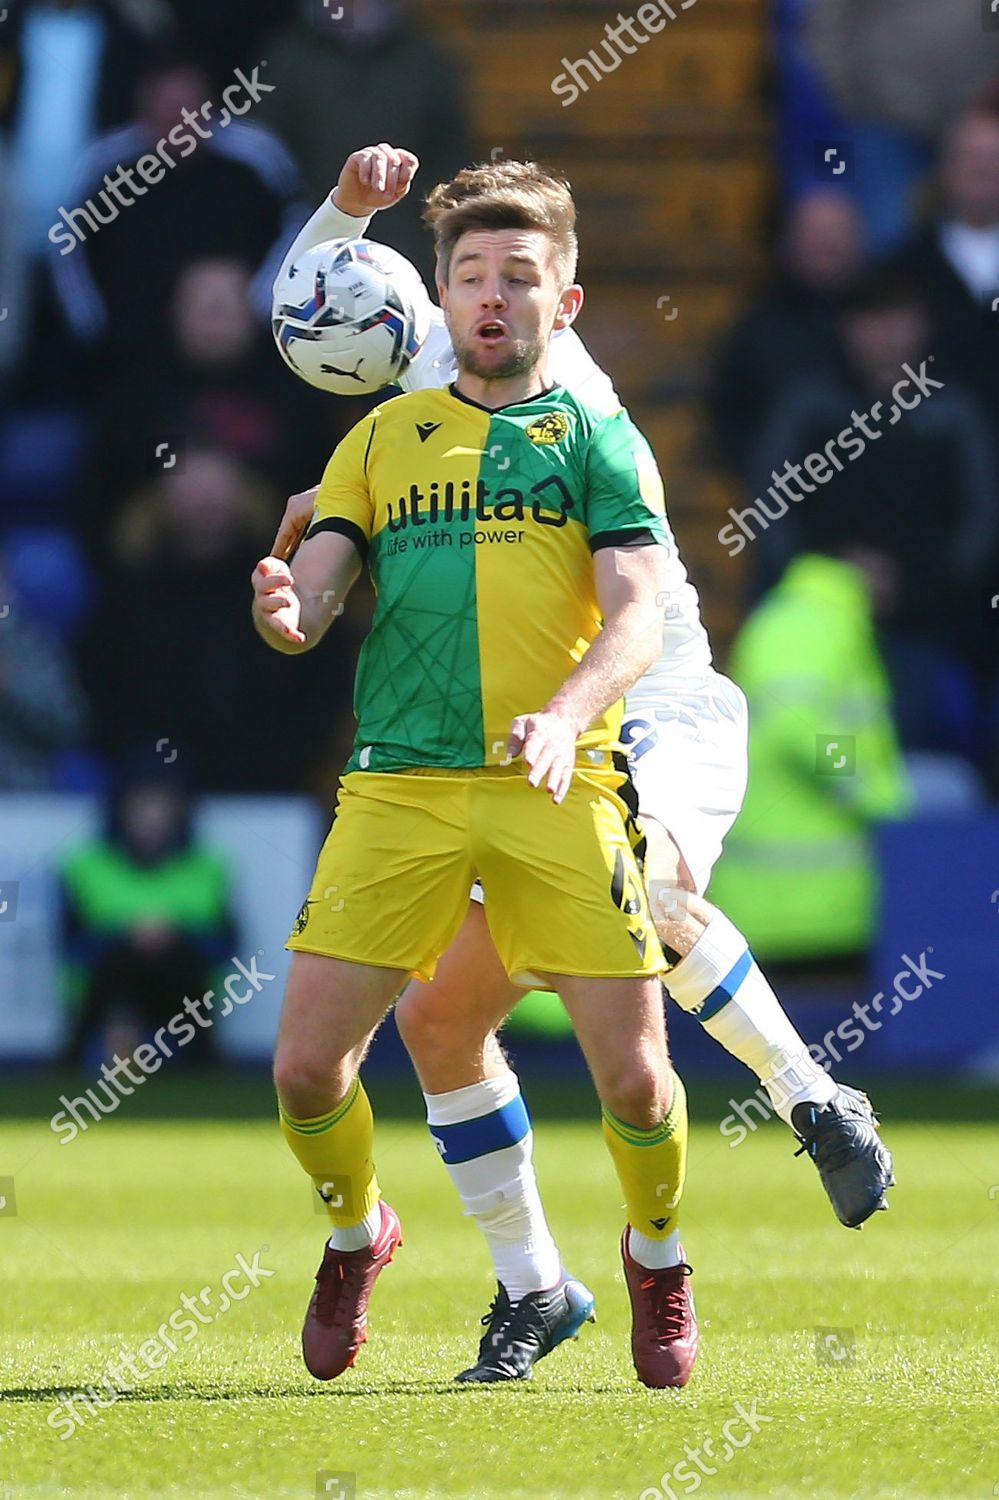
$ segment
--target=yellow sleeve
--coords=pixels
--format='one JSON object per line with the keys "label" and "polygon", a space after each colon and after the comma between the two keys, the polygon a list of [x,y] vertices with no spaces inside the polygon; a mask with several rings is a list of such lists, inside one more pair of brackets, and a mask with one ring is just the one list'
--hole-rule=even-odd
{"label": "yellow sleeve", "polygon": [[355,544],[363,559],[366,555],[373,528],[373,508],[367,476],[368,459],[378,413],[377,408],[356,424],[338,446],[328,462],[316,495],[313,516],[306,539],[322,531],[333,531],[348,536]]}

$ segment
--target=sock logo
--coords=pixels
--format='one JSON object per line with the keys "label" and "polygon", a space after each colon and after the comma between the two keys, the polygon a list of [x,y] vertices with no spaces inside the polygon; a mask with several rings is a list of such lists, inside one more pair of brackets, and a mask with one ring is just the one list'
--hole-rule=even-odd
{"label": "sock logo", "polygon": [[664,1230],[670,1221],[668,1217],[656,1219],[650,1219],[650,1223],[654,1228],[660,1232]]}

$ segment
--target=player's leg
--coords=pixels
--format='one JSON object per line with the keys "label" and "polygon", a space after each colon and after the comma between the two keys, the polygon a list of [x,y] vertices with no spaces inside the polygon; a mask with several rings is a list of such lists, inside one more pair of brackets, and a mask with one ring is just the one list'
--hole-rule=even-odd
{"label": "player's leg", "polygon": [[[440,960],[431,983],[411,982],[396,1007],[396,1022],[423,1085],[430,1133],[464,1206],[485,1237],[497,1275],[497,1304],[505,1313],[529,1298],[546,1313],[545,1337],[492,1361],[483,1360],[463,1377],[479,1380],[518,1378],[565,1337],[572,1337],[593,1306],[592,1295],[563,1271],[560,1255],[547,1223],[533,1166],[533,1131],[517,1078],[494,1035],[522,991],[510,982],[495,951],[480,902],[472,900],[458,936]],[[492,1326],[483,1341],[483,1354],[491,1340]]]}
{"label": "player's leg", "polygon": [[670,997],[700,1021],[704,1030],[757,1075],[776,1110],[812,1154],[838,1217],[849,1226],[859,1225],[877,1208],[886,1206],[884,1194],[893,1179],[890,1156],[877,1134],[876,1119],[866,1097],[839,1084],[815,1062],[752,953],[744,934],[703,895],[726,834],[742,806],[747,771],[745,699],[735,686],[719,674],[714,692],[688,697],[644,717],[630,718],[624,734],[632,746],[633,775],[647,844],[646,868],[653,919],[671,965],[663,980]]}
{"label": "player's leg", "polygon": [[288,1144],[326,1202],[336,1248],[353,1250],[371,1241],[377,1228],[379,1192],[372,1157],[373,1130],[371,1110],[358,1073],[374,1032],[406,977],[405,971],[359,965],[301,951],[292,957],[274,1060],[274,1075],[282,1129]]}
{"label": "player's leg", "polygon": [[664,963],[650,918],[642,875],[635,856],[621,774],[609,769],[578,774],[559,808],[524,783],[484,789],[490,835],[479,847],[489,926],[506,970],[517,983],[530,983],[537,976],[561,993],[598,1087],[604,1112],[605,1137],[622,1183],[635,1236],[624,1238],[625,1265],[634,1312],[633,1353],[640,1378],[649,1385],[682,1385],[688,1377],[696,1354],[697,1333],[676,1226],[685,1168],[686,1106],[682,1085],[669,1064],[659,973]]}
{"label": "player's leg", "polygon": [[373,1163],[373,1113],[357,1072],[372,1036],[406,975],[404,970],[363,966],[302,951],[293,955],[274,1062],[281,1126],[287,1142],[326,1203],[333,1230],[317,1274],[302,1333],[303,1356],[311,1373],[322,1380],[336,1377],[353,1363],[366,1336],[367,1305],[376,1277],[390,1261],[402,1237],[398,1217],[381,1199]]}
{"label": "player's leg", "polygon": [[767,1091],[776,1110],[789,1125],[795,1105],[808,1101],[821,1105],[836,1095],[836,1084],[812,1059],[806,1046],[753,957],[745,937],[720,910],[698,894],[698,882],[670,832],[653,817],[643,814],[642,827],[647,839],[646,872],[652,916],[670,966],[662,979],[670,998],[698,1019],[706,1032],[755,1073]]}
{"label": "player's leg", "polygon": [[[471,877],[467,845],[467,787],[458,779],[353,773],[342,784],[337,817],[320,854],[312,886],[287,945],[295,951],[282,1016],[274,1067],[282,1128],[288,1143],[326,1202],[332,1226],[303,1329],[303,1352],[310,1371],[319,1378],[331,1379],[353,1363],[366,1336],[368,1302],[374,1282],[402,1240],[398,1217],[381,1200],[373,1164],[373,1116],[357,1072],[378,1023],[410,973],[432,974],[435,957],[447,947],[461,923]],[[428,846],[437,852],[434,861],[424,857]]]}
{"label": "player's leg", "polygon": [[685,1178],[688,1125],[685,1089],[670,1061],[659,982],[553,975],[589,1066],[602,1107],[604,1137],[623,1190],[628,1217],[622,1240],[622,1257],[633,1310],[632,1350],[637,1372],[645,1385],[682,1386],[689,1379],[697,1354],[699,1336],[688,1281],[691,1272],[679,1234],[679,1214]]}

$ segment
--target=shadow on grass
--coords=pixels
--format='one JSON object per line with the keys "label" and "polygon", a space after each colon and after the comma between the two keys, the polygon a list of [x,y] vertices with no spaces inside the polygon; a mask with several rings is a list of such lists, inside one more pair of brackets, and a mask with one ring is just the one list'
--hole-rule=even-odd
{"label": "shadow on grass", "polygon": [[[285,1399],[292,1398],[344,1400],[405,1395],[448,1395],[466,1397],[482,1387],[449,1379],[386,1380],[361,1386],[341,1386],[334,1382],[240,1387],[231,1389],[213,1389],[187,1382],[136,1389],[118,1393],[113,1401],[109,1400],[105,1391],[91,1382],[81,1385],[22,1387],[0,1387],[0,1399],[13,1402],[54,1404],[74,1399],[84,1408],[90,1391],[95,1389],[104,1399],[104,1407],[96,1397],[91,1402],[95,1412],[123,1402],[148,1403],[180,1401],[216,1402],[249,1399]],[[556,1395],[562,1398],[567,1394],[562,1388],[546,1390],[535,1385],[531,1390],[532,1397]],[[587,1395],[593,1395],[598,1388],[587,1387]],[[525,1383],[517,1381],[518,1390]],[[606,1387],[608,1392],[618,1388]]]}

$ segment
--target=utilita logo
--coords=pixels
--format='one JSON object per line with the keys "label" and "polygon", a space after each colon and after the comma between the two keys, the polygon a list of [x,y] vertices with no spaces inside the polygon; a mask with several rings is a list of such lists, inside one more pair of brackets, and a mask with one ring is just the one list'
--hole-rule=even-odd
{"label": "utilita logo", "polygon": [[521,523],[529,518],[541,525],[563,527],[575,501],[559,475],[550,475],[526,492],[512,487],[505,487],[494,492],[481,479],[473,486],[467,479],[457,486],[451,481],[441,484],[434,480],[424,491],[416,484],[411,485],[408,495],[388,504],[388,530],[394,533],[413,528],[458,522],[482,522]]}

